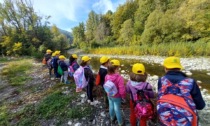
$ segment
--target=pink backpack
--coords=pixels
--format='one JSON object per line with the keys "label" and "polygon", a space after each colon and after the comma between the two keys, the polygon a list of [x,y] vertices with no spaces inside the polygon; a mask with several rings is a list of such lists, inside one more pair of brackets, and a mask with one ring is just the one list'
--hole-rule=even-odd
{"label": "pink backpack", "polygon": [[132,93],[131,91],[131,96],[133,103],[134,101],[134,107],[135,105],[134,110],[135,115],[139,120],[142,117],[151,119],[152,117],[153,119],[154,113],[154,107],[148,96],[146,95],[144,91],[146,91],[147,90],[148,82],[144,89],[140,90],[136,89],[137,91],[137,92],[134,96],[134,98]]}
{"label": "pink backpack", "polygon": [[83,88],[84,88],[88,85],[88,81],[86,80],[84,72],[84,68],[88,68],[89,67],[84,67],[80,66],[75,72],[73,76],[76,84],[76,92],[81,92]]}
{"label": "pink backpack", "polygon": [[116,85],[111,81],[109,80],[107,80],[103,86],[105,90],[109,97],[110,96],[115,96],[118,92]]}

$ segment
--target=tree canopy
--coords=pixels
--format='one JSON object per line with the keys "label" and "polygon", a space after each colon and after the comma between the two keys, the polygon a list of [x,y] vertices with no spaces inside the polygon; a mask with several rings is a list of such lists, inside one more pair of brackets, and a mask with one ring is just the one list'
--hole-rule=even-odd
{"label": "tree canopy", "polygon": [[[145,45],[165,43],[178,42],[195,42],[197,41],[210,42],[210,1],[208,0],[169,0],[127,0],[125,4],[120,5],[115,12],[108,11],[106,14],[98,14],[93,11],[90,12],[87,21],[85,25],[85,30],[83,29],[84,34],[81,35],[82,40],[77,40],[77,44],[82,42],[92,47],[105,46],[122,45],[126,46],[131,45]],[[73,31],[73,33],[77,31]],[[76,37],[80,38],[79,36]]]}

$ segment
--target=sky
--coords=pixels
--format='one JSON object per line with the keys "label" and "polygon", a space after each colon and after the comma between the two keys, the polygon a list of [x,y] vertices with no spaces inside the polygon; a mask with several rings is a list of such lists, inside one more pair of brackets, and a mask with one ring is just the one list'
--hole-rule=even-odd
{"label": "sky", "polygon": [[[124,3],[127,1],[125,0],[31,0],[33,4],[35,11],[36,12],[41,16],[51,16],[51,18],[49,20],[51,24],[49,25],[53,25],[55,24],[58,28],[69,31],[71,32],[73,27],[78,26],[78,25],[80,22],[84,22],[85,23],[88,17],[88,13],[92,10],[99,14],[104,14],[109,10],[113,11],[114,12],[119,5]],[[2,4],[4,0],[0,0],[0,1]]]}
{"label": "sky", "polygon": [[51,17],[49,20],[52,26],[54,23],[57,27],[71,32],[73,27],[78,26],[79,22],[86,22],[86,21],[88,17],[88,13],[92,10],[99,14],[103,14],[110,10],[114,12],[119,5],[125,3],[126,0],[32,0],[32,2],[34,6],[35,11],[39,14],[37,15],[46,16],[50,15]]}

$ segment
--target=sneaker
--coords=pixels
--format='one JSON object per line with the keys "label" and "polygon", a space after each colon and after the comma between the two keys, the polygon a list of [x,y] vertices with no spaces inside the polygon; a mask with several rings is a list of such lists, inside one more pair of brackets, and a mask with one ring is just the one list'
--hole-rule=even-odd
{"label": "sneaker", "polygon": [[91,100],[87,100],[88,103],[91,103]]}
{"label": "sneaker", "polygon": [[117,120],[115,115],[114,119],[111,119],[111,124],[115,124],[116,120]]}

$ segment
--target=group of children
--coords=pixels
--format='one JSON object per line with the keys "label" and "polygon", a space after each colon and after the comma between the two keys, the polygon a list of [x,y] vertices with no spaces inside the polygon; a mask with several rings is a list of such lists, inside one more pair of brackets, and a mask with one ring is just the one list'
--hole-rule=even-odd
{"label": "group of children", "polygon": [[[144,65],[140,63],[133,64],[131,71],[130,78],[125,85],[123,76],[122,78],[119,71],[121,66],[120,61],[115,59],[111,60],[105,56],[101,56],[100,61],[101,65],[98,72],[98,75],[100,79],[99,85],[103,88],[104,95],[103,95],[105,104],[107,109],[109,109],[109,113],[111,122],[113,123],[117,120],[119,126],[124,126],[125,123],[122,117],[120,108],[122,102],[126,102],[126,94],[130,95],[130,122],[131,126],[146,126],[148,120],[153,118],[157,114],[161,126],[198,126],[198,115],[196,110],[200,110],[205,107],[205,103],[203,99],[199,88],[195,80],[188,77],[181,71],[182,68],[179,57],[169,57],[164,60],[163,66],[166,74],[158,80],[158,92],[157,105],[155,106],[151,101],[152,98],[155,98],[155,94],[150,83],[146,82],[147,76]],[[64,61],[65,57],[61,55],[59,51],[55,51],[52,55],[54,59],[53,61],[53,65],[55,75],[57,75],[57,69],[59,64],[64,72],[64,78],[66,84],[67,80],[66,76],[74,76],[78,68],[83,68],[84,72],[84,76],[87,83],[86,89],[88,98],[88,103],[93,103],[93,87],[95,83],[95,78],[93,72],[90,67],[91,58],[87,56],[82,56],[80,65],[76,62],[77,56],[76,54],[71,55],[69,62],[69,66],[66,63],[64,66]],[[68,69],[70,65],[74,70],[71,74]],[[60,61],[55,66],[54,63],[55,61]],[[81,90],[78,88],[78,92]]]}

